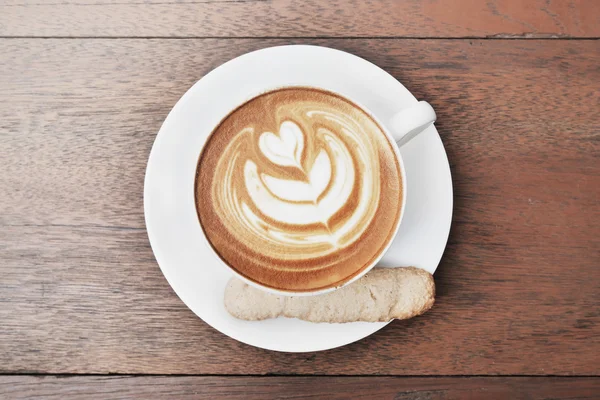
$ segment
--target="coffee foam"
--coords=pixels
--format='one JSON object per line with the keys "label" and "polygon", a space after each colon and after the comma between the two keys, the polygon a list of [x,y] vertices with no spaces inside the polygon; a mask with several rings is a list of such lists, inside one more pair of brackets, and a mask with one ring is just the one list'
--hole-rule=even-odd
{"label": "coffee foam", "polygon": [[265,286],[287,291],[310,291],[341,284],[359,273],[375,259],[391,240],[400,214],[402,187],[400,170],[392,145],[373,119],[352,103],[334,94],[310,88],[289,88],[267,93],[251,100],[235,110],[220,123],[209,139],[200,158],[196,183],[196,203],[201,224],[212,246],[224,261],[244,276]]}

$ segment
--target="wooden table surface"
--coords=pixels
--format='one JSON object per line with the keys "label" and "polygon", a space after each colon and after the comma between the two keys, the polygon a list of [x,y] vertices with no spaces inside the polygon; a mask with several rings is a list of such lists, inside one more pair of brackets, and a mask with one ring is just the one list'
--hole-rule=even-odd
{"label": "wooden table surface", "polygon": [[[600,40],[600,3],[596,0],[369,0],[304,1],[286,0],[0,0],[0,352],[0,398],[85,398],[251,398],[290,397],[430,399],[477,398],[600,398]],[[224,336],[197,318],[177,297],[160,272],[147,239],[142,208],[143,179],[148,154],[161,123],[180,96],[202,76],[225,61],[249,51],[270,46],[295,43],[314,44],[350,51],[379,65],[404,83],[417,97],[429,100],[438,113],[437,126],[450,159],[455,195],[453,222],[447,250],[435,275],[438,292],[436,306],[427,314],[409,321],[397,321],[360,342],[336,350],[305,354],[283,354],[249,347]]]}

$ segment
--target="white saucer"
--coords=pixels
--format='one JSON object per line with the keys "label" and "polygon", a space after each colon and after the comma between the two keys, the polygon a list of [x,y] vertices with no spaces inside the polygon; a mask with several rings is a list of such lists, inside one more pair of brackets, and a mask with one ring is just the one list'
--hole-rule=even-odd
{"label": "white saucer", "polygon": [[[202,78],[182,97],[169,114],[158,133],[149,158],[145,179],[144,198],[145,220],[152,249],[164,275],[177,294],[192,311],[212,327],[236,340],[265,349],[292,352],[306,352],[330,349],[360,340],[384,327],[387,323],[317,324],[286,318],[256,322],[241,321],[229,316],[223,305],[224,286],[232,275],[203,239],[194,204],[193,188],[196,165],[200,151],[207,137],[216,125],[230,110],[264,89],[294,84],[324,88],[355,99],[373,112],[380,121],[388,121],[397,110],[417,103],[415,97],[400,83],[385,71],[363,59],[341,51],[316,46],[282,46],[255,51],[225,63]],[[404,219],[393,244],[380,262],[382,266],[416,266],[434,273],[445,248],[450,228],[453,202],[450,170],[444,147],[435,127],[431,127],[401,148],[407,176],[407,200]]]}

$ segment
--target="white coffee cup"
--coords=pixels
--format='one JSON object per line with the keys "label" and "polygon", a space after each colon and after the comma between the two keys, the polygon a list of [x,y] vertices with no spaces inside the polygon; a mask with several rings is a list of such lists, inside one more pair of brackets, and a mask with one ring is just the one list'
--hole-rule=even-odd
{"label": "white coffee cup", "polygon": [[[398,147],[407,143],[434,123],[436,119],[435,111],[429,103],[421,101],[412,106],[398,110],[389,121],[382,121],[372,112],[358,101],[342,93],[336,92],[330,89],[304,85],[287,85],[262,90],[246,99],[237,106],[240,106],[263,93],[285,88],[302,87],[309,87],[334,93],[348,100],[368,114],[376,122],[392,144],[397,159],[400,167],[403,186],[401,206],[401,212],[394,229],[392,237],[396,236],[404,214],[407,193],[405,167]],[[240,279],[257,288],[277,295],[292,296],[306,296],[323,294],[333,291],[349,284],[359,279],[372,269],[379,261],[391,245],[391,240],[377,255],[370,264],[364,267],[361,272],[341,285],[313,291],[294,292],[277,290],[249,279],[237,272],[234,267],[222,261],[224,265]],[[238,108],[234,107],[232,111]]]}

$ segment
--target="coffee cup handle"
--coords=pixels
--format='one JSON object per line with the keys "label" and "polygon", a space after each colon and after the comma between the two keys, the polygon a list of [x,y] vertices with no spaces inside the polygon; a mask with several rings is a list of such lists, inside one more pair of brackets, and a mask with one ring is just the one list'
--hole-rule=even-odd
{"label": "coffee cup handle", "polygon": [[403,109],[394,115],[390,121],[390,132],[398,144],[398,146],[402,146],[415,137],[436,121],[436,113],[430,104],[425,101],[420,101],[414,106]]}

